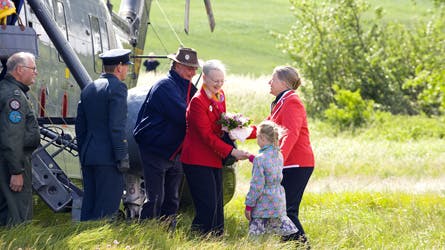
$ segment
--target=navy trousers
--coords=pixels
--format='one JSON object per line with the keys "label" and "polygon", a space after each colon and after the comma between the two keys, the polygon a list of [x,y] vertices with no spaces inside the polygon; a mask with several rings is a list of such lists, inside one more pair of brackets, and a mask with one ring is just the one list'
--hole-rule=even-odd
{"label": "navy trousers", "polygon": [[299,231],[298,235],[305,234],[305,232],[298,218],[299,214],[299,209],[303,194],[310,177],[314,169],[313,167],[299,167],[297,168],[289,168],[283,169],[283,177],[282,184],[285,190],[286,204],[287,211],[287,215],[297,227]]}
{"label": "navy trousers", "polygon": [[182,165],[179,159],[179,155],[172,161],[164,159],[156,155],[141,152],[141,156],[143,165],[144,181],[146,191],[147,199],[142,208],[140,215],[140,219],[147,219],[165,217],[174,217],[177,213],[179,206],[179,189],[182,183],[183,175]]}
{"label": "navy trousers", "polygon": [[119,171],[115,165],[106,166],[102,165],[91,165],[82,167],[84,194],[81,211],[81,221],[94,220],[100,219],[106,217],[110,217],[114,215],[118,212],[123,192],[124,183],[123,174]]}
{"label": "navy trousers", "polygon": [[184,171],[195,208],[195,216],[193,220],[191,228],[192,230],[201,234],[206,234],[211,233],[215,236],[222,236],[224,229],[223,191],[222,170],[223,169],[208,167],[184,164]]}

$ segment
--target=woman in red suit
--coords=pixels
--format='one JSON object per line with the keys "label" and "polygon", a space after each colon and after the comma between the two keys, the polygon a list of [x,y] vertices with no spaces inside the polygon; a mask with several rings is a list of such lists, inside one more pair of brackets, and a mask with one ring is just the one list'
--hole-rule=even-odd
{"label": "woman in red suit", "polygon": [[[267,118],[280,126],[283,130],[279,142],[280,147],[284,160],[282,184],[285,190],[287,214],[297,227],[299,231],[295,234],[287,236],[285,240],[297,240],[306,243],[307,239],[303,228],[299,220],[299,208],[305,188],[313,171],[315,163],[314,156],[310,142],[306,113],[303,103],[294,91],[301,85],[301,79],[296,69],[289,66],[278,66],[273,71],[272,78],[269,82],[270,88],[270,93],[276,97],[271,106],[271,113]],[[251,135],[253,138],[257,133],[255,128]]]}
{"label": "woman in red suit", "polygon": [[211,233],[216,236],[222,236],[224,228],[223,198],[222,179],[222,159],[230,154],[239,160],[246,159],[249,155],[248,153],[237,149],[224,142],[221,138],[222,133],[221,126],[217,121],[220,119],[221,113],[226,112],[225,99],[224,93],[221,89],[224,83],[225,73],[225,67],[219,60],[208,60],[203,67],[203,85],[201,89],[192,99],[187,109],[186,115],[187,127],[181,155],[181,159],[184,171],[193,201],[195,208],[195,216],[192,223],[191,230],[201,234],[206,234]]}

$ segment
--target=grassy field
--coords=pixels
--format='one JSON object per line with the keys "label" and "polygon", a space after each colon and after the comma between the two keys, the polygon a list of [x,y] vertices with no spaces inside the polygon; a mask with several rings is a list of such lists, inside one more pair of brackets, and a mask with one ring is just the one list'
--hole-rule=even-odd
{"label": "grassy field", "polygon": [[395,0],[391,1],[381,0],[372,0],[368,1],[374,9],[381,6],[384,10],[384,20],[389,21],[395,21],[409,25],[415,23],[429,16],[428,10],[434,7],[432,1],[428,0],[417,0],[413,1],[407,0]]}
{"label": "grassy field", "polygon": [[[443,249],[445,240],[444,211],[445,202],[443,197],[436,194],[420,194],[365,192],[332,192],[320,194],[308,192],[305,196],[301,210],[302,218],[313,249]],[[238,195],[225,207],[226,223],[226,234],[222,240],[200,239],[190,236],[188,230],[191,220],[190,212],[182,213],[176,232],[172,234],[168,233],[164,225],[151,221],[142,223],[120,222],[111,223],[104,221],[81,223],[69,223],[69,217],[61,214],[53,215],[44,209],[41,201],[37,207],[39,212],[31,225],[18,227],[11,229],[0,229],[0,249],[7,249],[196,249],[295,249],[292,244],[282,243],[275,237],[268,237],[258,240],[249,239],[246,234],[247,221],[243,216],[243,197]]]}
{"label": "grassy field", "polygon": [[[311,243],[312,249],[445,249],[445,118],[405,117],[394,116],[381,118],[366,128],[353,132],[338,132],[323,122],[310,120],[311,139],[316,159],[316,168],[307,188],[301,207],[301,219]],[[215,33],[209,31],[203,3],[192,1],[190,36],[183,34],[183,1],[164,0],[159,2],[185,45],[196,48],[204,59],[219,58],[229,65],[229,73],[225,87],[228,111],[244,113],[257,123],[267,116],[272,98],[269,94],[268,82],[273,66],[288,62],[286,56],[274,48],[276,41],[269,35],[269,31],[286,32],[293,20],[289,2],[285,0],[234,1],[236,0],[212,1],[217,24]],[[247,221],[243,216],[244,199],[248,189],[251,167],[250,163],[242,162],[237,167],[237,186],[235,196],[225,207],[226,228],[224,237],[220,240],[194,238],[189,232],[193,211],[182,211],[178,227],[174,234],[169,233],[163,225],[153,221],[141,223],[122,221],[117,222],[101,221],[81,223],[72,222],[68,213],[53,213],[39,198],[35,198],[35,215],[32,223],[13,228],[0,228],[0,249],[235,249],[296,249],[294,244],[280,242],[278,238],[272,236],[254,240],[247,237]],[[161,54],[173,53],[179,45],[163,18],[155,0],[152,6],[152,21],[165,46],[161,45],[151,29],[147,43],[147,53],[151,51]],[[388,7],[388,13],[397,13],[403,22],[422,15],[431,5],[429,1],[419,1],[416,8],[411,7],[410,0],[388,1],[373,0],[376,4]],[[139,84],[151,84],[165,73],[143,74]],[[258,151],[254,140],[239,144],[241,148],[254,152]],[[168,64],[163,62],[164,71]]]}
{"label": "grassy field", "polygon": [[[153,1],[151,13],[151,26],[149,27],[145,50],[151,52],[162,54],[175,52],[181,41],[184,46],[195,48],[198,52],[199,57],[205,60],[217,58],[227,63],[230,72],[237,74],[253,74],[257,75],[269,73],[275,65],[287,63],[287,57],[275,47],[276,41],[269,33],[270,31],[285,32],[289,29],[292,23],[292,15],[290,11],[290,3],[286,0],[262,0],[254,2],[246,1],[213,1],[212,5],[216,22],[216,27],[213,34],[210,30],[203,2],[191,2],[190,21],[190,32],[188,36],[184,32],[184,1],[166,0],[168,1]],[[269,13],[278,13],[275,15],[265,15],[265,10]],[[167,22],[172,24],[173,32]],[[176,38],[175,33],[179,36],[180,41]],[[159,35],[159,40],[155,32]]]}

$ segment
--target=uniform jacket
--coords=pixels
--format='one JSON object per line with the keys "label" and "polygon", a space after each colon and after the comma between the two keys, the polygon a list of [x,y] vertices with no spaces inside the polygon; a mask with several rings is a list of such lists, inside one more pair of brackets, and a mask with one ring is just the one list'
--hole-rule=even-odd
{"label": "uniform jacket", "polygon": [[26,94],[30,88],[15,80],[11,75],[7,74],[5,78],[0,83],[0,168],[7,168],[11,175],[21,174],[27,168],[31,169],[31,154],[39,146],[40,140],[40,132],[38,124],[30,102]]}
{"label": "uniform jacket", "polygon": [[75,129],[76,129],[77,140],[79,147],[79,155],[82,166],[91,165],[114,165],[128,154],[128,146],[126,134],[127,104],[127,86],[112,74],[103,73],[100,78],[89,84],[81,91],[81,98],[78,105],[78,110]]}
{"label": "uniform jacket", "polygon": [[217,168],[222,168],[222,159],[232,152],[233,147],[223,142],[220,137],[222,134],[221,125],[216,122],[220,119],[221,112],[226,112],[225,101],[222,101],[220,106],[207,96],[203,88],[192,100],[187,110],[187,128],[186,135],[184,140],[183,149],[181,156],[181,161],[186,164],[203,166]]}
{"label": "uniform jacket", "polygon": [[139,112],[135,127],[133,133],[135,139],[139,146],[141,153],[145,152],[158,155],[165,159],[172,159],[180,150],[185,134],[186,126],[185,115],[188,102],[197,91],[196,87],[187,80],[180,77],[174,70],[170,70],[166,78],[162,79],[151,87],[143,104]]}
{"label": "uniform jacket", "polygon": [[286,215],[286,209],[285,192],[283,187],[281,184],[282,176],[283,158],[278,148],[271,145],[267,145],[261,149],[259,154],[255,157],[253,162],[252,177],[249,191],[246,197],[245,206],[253,207],[252,212],[252,218],[280,218]]}

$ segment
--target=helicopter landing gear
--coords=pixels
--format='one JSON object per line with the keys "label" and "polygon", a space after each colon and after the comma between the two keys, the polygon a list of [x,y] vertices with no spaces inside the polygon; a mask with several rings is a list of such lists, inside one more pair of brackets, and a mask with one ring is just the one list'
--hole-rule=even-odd
{"label": "helicopter landing gear", "polygon": [[127,173],[124,175],[125,181],[125,185],[126,185],[123,198],[123,202],[125,214],[128,220],[133,219],[138,219],[139,217],[140,211],[144,202],[145,198],[145,190],[143,186],[143,181],[141,177],[137,175]]}

